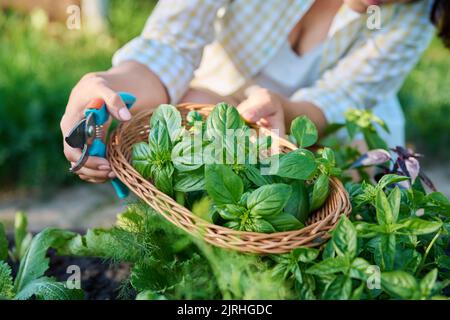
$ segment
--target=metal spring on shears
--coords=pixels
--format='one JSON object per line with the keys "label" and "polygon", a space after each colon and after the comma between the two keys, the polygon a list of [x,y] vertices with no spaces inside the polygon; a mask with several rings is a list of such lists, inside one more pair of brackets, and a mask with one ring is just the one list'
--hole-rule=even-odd
{"label": "metal spring on shears", "polygon": [[96,125],[95,128],[95,138],[100,139],[102,140],[103,138],[104,133],[103,130],[103,125]]}

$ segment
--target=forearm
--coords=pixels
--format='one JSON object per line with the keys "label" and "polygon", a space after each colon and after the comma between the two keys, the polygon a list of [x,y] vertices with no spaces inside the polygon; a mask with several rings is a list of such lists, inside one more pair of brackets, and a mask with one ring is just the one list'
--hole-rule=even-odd
{"label": "forearm", "polygon": [[292,101],[283,97],[283,106],[285,117],[286,128],[290,128],[290,124],[296,117],[304,115],[314,122],[318,129],[319,133],[323,133],[327,125],[327,121],[323,112],[321,109],[312,103],[305,101]]}
{"label": "forearm", "polygon": [[132,109],[132,113],[136,113],[146,108],[154,108],[159,105],[169,101],[167,91],[163,84],[157,75],[144,65],[138,62],[132,61],[126,61],[112,68],[107,71],[95,73],[97,75],[103,78],[107,81],[110,88],[116,91],[125,91],[131,93],[137,98],[136,103]]}

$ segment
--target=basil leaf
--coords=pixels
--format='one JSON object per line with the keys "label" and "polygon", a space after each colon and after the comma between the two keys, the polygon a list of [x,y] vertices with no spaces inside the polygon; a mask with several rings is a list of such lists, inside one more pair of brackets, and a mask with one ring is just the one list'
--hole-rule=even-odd
{"label": "basil leaf", "polygon": [[153,113],[150,122],[150,127],[155,127],[158,122],[165,126],[166,129],[170,136],[170,139],[172,143],[176,141],[179,137],[182,131],[181,129],[182,121],[181,115],[177,108],[171,105],[165,104],[161,104]]}
{"label": "basil leaf", "polygon": [[376,236],[377,234],[381,232],[382,228],[378,225],[370,223],[364,222],[355,222],[354,225],[359,237],[364,238],[372,238]]}
{"label": "basil leaf", "polygon": [[300,222],[305,223],[308,217],[309,213],[309,196],[304,181],[298,180],[291,183],[292,191],[291,196],[288,201],[285,207],[284,211],[292,215],[297,218]]}
{"label": "basil leaf", "polygon": [[279,163],[278,170],[275,174],[281,177],[293,179],[304,180],[308,180],[314,173],[317,167],[317,165],[313,154],[306,150],[298,150],[293,152],[286,154],[279,155]]}
{"label": "basil leaf", "polygon": [[373,131],[369,129],[363,128],[361,130],[363,134],[369,150],[379,149],[383,149],[388,150],[388,147],[385,141],[378,135],[376,131]]}
{"label": "basil leaf", "polygon": [[139,142],[141,143],[134,144],[132,148],[132,165],[140,174],[144,179],[149,179],[151,174],[151,170],[153,155],[148,144],[144,142]]}
{"label": "basil leaf", "polygon": [[231,229],[235,230],[239,230],[240,228],[240,223],[236,221],[230,221],[225,223],[224,222],[224,226]]}
{"label": "basil leaf", "polygon": [[409,180],[409,178],[405,176],[401,176],[394,174],[386,174],[388,175],[384,175],[379,181],[377,185],[377,188],[382,189],[386,188],[385,187],[394,183],[396,183],[404,181]]}
{"label": "basil leaf", "polygon": [[226,220],[237,220],[241,218],[241,216],[245,214],[246,210],[246,209],[238,205],[227,205],[223,208],[218,208],[218,212],[221,217]]}
{"label": "basil leaf", "polygon": [[247,203],[247,207],[250,211],[251,215],[256,216],[268,216],[275,215],[281,212],[286,204],[291,194],[292,189],[289,185],[283,184],[273,184],[260,187],[254,191],[248,196]]}
{"label": "basil leaf", "polygon": [[276,231],[274,227],[269,222],[265,220],[260,218],[255,218],[257,219],[253,219],[252,224],[253,224],[253,228],[246,231],[252,231],[262,233],[272,233]]}
{"label": "basil leaf", "polygon": [[350,273],[350,277],[364,281],[366,281],[367,280],[369,267],[371,266],[369,262],[362,258],[356,258],[352,261],[351,266]]}
{"label": "basil leaf", "polygon": [[166,194],[170,196],[174,195],[173,194],[173,176],[174,170],[173,165],[169,164],[161,167],[155,167],[153,170],[152,175],[156,188]]}
{"label": "basil leaf", "polygon": [[172,150],[171,156],[174,167],[178,170],[184,172],[191,171],[195,170],[199,168],[203,165],[203,150],[202,146],[201,141],[194,140],[187,138],[176,144]]}
{"label": "basil leaf", "polygon": [[381,189],[377,191],[375,207],[376,205],[376,214],[377,220],[380,225],[390,225],[394,223],[394,218],[391,206],[384,192]]}
{"label": "basil leaf", "polygon": [[322,261],[312,266],[306,270],[307,273],[319,276],[337,273],[340,272],[346,272],[350,266],[348,258],[344,256],[338,256],[334,258],[329,258]]}
{"label": "basil leaf", "polygon": [[188,125],[192,126],[196,123],[194,122],[202,122],[203,120],[203,116],[196,110],[192,110],[187,114],[186,118],[186,122],[187,120]]}
{"label": "basil leaf", "polygon": [[[172,147],[168,130],[167,129],[162,122],[156,122],[150,130],[149,137],[149,145],[151,152],[155,154],[154,158],[169,160],[170,158],[170,151]],[[168,156],[165,155],[168,154]]]}
{"label": "basil leaf", "polygon": [[391,192],[388,197],[388,201],[390,205],[392,211],[393,223],[397,222],[400,210],[401,194],[399,187],[395,187]]}
{"label": "basil leaf", "polygon": [[315,281],[313,276],[307,274],[303,274],[302,276],[303,280],[302,282],[296,281],[295,286],[295,288],[298,293],[301,300],[316,300],[316,297],[314,293],[316,287],[315,285]]}
{"label": "basil leaf", "polygon": [[245,165],[245,169],[243,172],[246,178],[252,182],[254,184],[259,187],[270,183],[270,179],[268,177],[261,175],[260,170],[258,169],[253,165]]}
{"label": "basil leaf", "polygon": [[416,298],[419,290],[417,282],[415,278],[411,275],[406,272],[402,271],[394,271],[390,272],[385,272],[381,274],[381,283],[382,289],[391,295],[399,298],[406,299],[412,299]]}
{"label": "basil leaf", "polygon": [[219,138],[226,137],[228,129],[239,129],[245,127],[245,123],[239,114],[236,108],[225,103],[218,103],[214,108],[207,119],[206,124],[207,126],[205,135],[207,139]]}
{"label": "basil leaf", "polygon": [[289,214],[285,213],[284,213],[279,214],[274,216],[270,216],[266,218],[269,223],[278,231],[280,232],[300,229],[304,227],[304,225],[298,221],[295,217]]}
{"label": "basil leaf", "polygon": [[404,249],[402,250],[398,250],[396,253],[394,264],[394,269],[397,270],[402,270],[414,273],[417,269],[420,264],[422,257],[420,253],[413,249]]}
{"label": "basil leaf", "polygon": [[358,126],[353,122],[347,120],[345,126],[350,139],[351,140],[353,140],[358,130]]}
{"label": "basil leaf", "polygon": [[383,234],[379,236],[379,241],[375,249],[374,256],[375,260],[382,270],[388,271],[393,270],[396,251],[396,234]]}
{"label": "basil leaf", "polygon": [[364,288],[368,285],[364,282],[362,282],[359,287],[356,288],[351,295],[350,300],[361,300],[362,295],[364,291]]}
{"label": "basil leaf", "polygon": [[442,226],[442,222],[438,221],[429,221],[418,218],[408,218],[403,224],[402,231],[406,231],[410,233],[411,234],[418,235],[422,235],[431,233],[435,232],[441,228]]}
{"label": "basil leaf", "polygon": [[233,172],[231,168],[225,165],[219,164],[205,165],[205,187],[210,197],[214,200],[217,205],[237,204],[242,196],[244,187],[241,178]]}
{"label": "basil leaf", "polygon": [[325,244],[322,256],[322,259],[334,258],[336,255],[336,251],[334,247],[334,245],[332,241],[329,241]]}
{"label": "basil leaf", "polygon": [[310,119],[305,116],[301,116],[296,118],[292,121],[290,130],[300,148],[308,147],[313,145],[317,142],[318,136],[318,132],[316,127],[314,123]]}
{"label": "basil leaf", "polygon": [[335,249],[339,255],[344,256],[342,255],[347,255],[351,258],[355,258],[357,251],[357,233],[355,228],[348,218],[344,214],[340,219],[336,227],[332,233],[332,239]]}
{"label": "basil leaf", "polygon": [[310,202],[310,211],[312,212],[322,207],[323,205],[326,201],[330,192],[329,179],[329,177],[323,174],[322,173],[314,184]]}
{"label": "basil leaf", "polygon": [[200,169],[195,171],[190,172],[187,174],[185,173],[179,174],[175,183],[174,188],[175,191],[188,192],[199,191],[205,189],[205,185],[204,170]]}
{"label": "basil leaf", "polygon": [[437,278],[438,273],[438,269],[433,269],[421,280],[419,284],[422,294],[423,298],[428,298],[431,294],[435,285]]}
{"label": "basil leaf", "polygon": [[330,300],[347,300],[350,298],[352,291],[352,279],[347,276],[340,275],[335,278],[332,282],[328,284],[322,296],[323,299]]}
{"label": "basil leaf", "polygon": [[292,253],[296,260],[297,261],[305,263],[313,262],[318,256],[320,251],[318,249],[312,248],[301,247],[293,250]]}

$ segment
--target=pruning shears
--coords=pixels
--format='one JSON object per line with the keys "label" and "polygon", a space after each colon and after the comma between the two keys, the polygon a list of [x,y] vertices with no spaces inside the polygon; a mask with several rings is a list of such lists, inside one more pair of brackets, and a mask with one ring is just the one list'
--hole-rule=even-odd
{"label": "pruning shears", "polygon": [[[106,105],[102,99],[97,99],[89,104],[89,108],[85,110],[85,117],[76,124],[65,138],[65,140],[70,147],[82,149],[82,154],[74,166],[70,168],[70,172],[75,172],[82,168],[86,162],[89,156],[93,156],[105,158],[106,156],[106,146],[103,140],[105,133],[103,127],[104,123],[108,121],[110,115],[106,106]],[[114,178],[111,182],[119,198],[124,198],[128,196],[129,189],[117,178]],[[119,95],[129,110],[137,99],[134,96],[128,93],[122,92],[118,92]]]}

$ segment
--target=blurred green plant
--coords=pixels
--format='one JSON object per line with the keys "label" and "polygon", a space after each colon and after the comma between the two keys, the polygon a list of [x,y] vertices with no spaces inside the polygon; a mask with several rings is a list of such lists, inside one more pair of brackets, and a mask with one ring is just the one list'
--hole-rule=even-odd
{"label": "blurred green plant", "polygon": [[439,40],[435,39],[424,55],[419,63],[409,76],[406,81],[399,95],[400,101],[403,107],[407,122],[406,130],[407,140],[414,145],[416,150],[428,156],[427,158],[435,160],[444,159],[448,159],[450,152],[449,148],[447,147],[450,143],[448,132],[450,132],[450,119],[448,116],[450,113],[450,74],[448,71],[450,67],[449,51],[443,46]]}
{"label": "blurred green plant", "polygon": [[114,37],[108,35],[92,36],[76,30],[68,30],[64,24],[48,22],[43,11],[35,11],[28,15],[23,15],[12,11],[0,12],[0,40],[1,46],[0,57],[0,179],[3,189],[14,187],[44,187],[42,191],[49,191],[49,187],[57,187],[64,183],[76,181],[68,172],[69,165],[62,152],[62,138],[59,127],[59,123],[72,88],[84,73],[105,69],[110,66],[111,56],[120,45],[139,33],[154,5],[155,1],[138,1],[128,2],[112,1],[110,9],[111,33]]}

